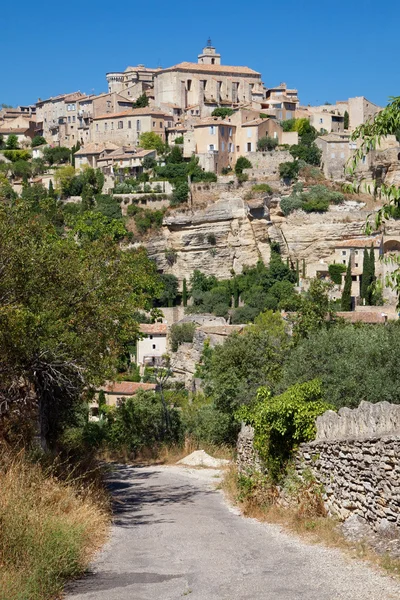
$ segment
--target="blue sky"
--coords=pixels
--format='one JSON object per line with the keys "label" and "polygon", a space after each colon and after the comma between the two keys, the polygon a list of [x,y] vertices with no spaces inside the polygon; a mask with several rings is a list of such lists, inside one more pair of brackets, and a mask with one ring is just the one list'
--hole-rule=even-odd
{"label": "blue sky", "polygon": [[182,61],[194,61],[209,36],[221,55],[224,64],[249,66],[261,72],[266,86],[273,86],[285,80],[290,87],[297,87],[302,104],[320,104],[363,94],[374,102],[385,106],[390,95],[400,95],[399,42],[400,0],[385,0],[378,4],[375,0],[300,0],[237,2],[199,2],[176,0],[168,3],[157,0],[114,4],[108,0],[65,2],[38,0],[34,3],[22,0],[16,6],[8,0],[1,8],[2,52],[0,86],[0,101],[13,105],[33,103],[38,99],[78,90],[88,93],[106,91],[105,73],[141,63],[146,65],[167,67]]}

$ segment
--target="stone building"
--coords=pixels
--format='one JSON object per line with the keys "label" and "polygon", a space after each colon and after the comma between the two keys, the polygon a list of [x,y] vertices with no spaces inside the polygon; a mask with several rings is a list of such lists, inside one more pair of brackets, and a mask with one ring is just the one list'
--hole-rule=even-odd
{"label": "stone building", "polygon": [[172,125],[172,117],[154,108],[147,107],[114,113],[107,113],[94,117],[90,127],[90,137],[93,142],[112,142],[120,146],[138,146],[140,135],[146,132],[155,132],[165,142],[165,132],[168,127]]}
{"label": "stone building", "polygon": [[39,100],[36,104],[36,134],[44,136],[48,143],[64,146],[71,147],[79,140],[78,131],[77,109],[78,101],[82,100],[86,95],[78,91],[71,94],[64,94],[44,100]]}
{"label": "stone building", "polygon": [[[194,150],[195,154],[200,158],[199,163],[205,171],[212,171],[217,173],[221,173],[223,168],[234,167],[236,154],[235,149],[236,126],[235,126],[227,120],[222,120],[216,117],[211,117],[207,119],[203,119],[193,126]],[[186,135],[186,148],[191,142],[192,136]]]}
{"label": "stone building", "polygon": [[104,155],[118,149],[117,145],[110,142],[100,143],[94,142],[92,143],[88,143],[83,147],[78,150],[74,155],[75,161],[75,168],[79,170],[86,166],[93,168],[97,168],[100,155]]}
{"label": "stone building", "polygon": [[84,97],[82,100],[78,101],[77,112],[78,134],[81,145],[85,144],[91,141],[91,133],[92,129],[90,126],[94,117],[105,114],[119,113],[126,110],[133,108],[133,100],[129,100],[115,92],[110,93],[105,93]]}
{"label": "stone building", "polygon": [[152,324],[140,324],[140,332],[146,336],[139,340],[138,339],[137,345],[136,360],[138,365],[143,368],[146,366],[151,366],[158,363],[167,352],[167,325],[164,323],[156,323]]}
{"label": "stone building", "polygon": [[168,68],[157,71],[154,78],[155,105],[159,106],[168,103],[175,105],[186,111],[189,107],[197,106],[201,117],[209,116],[214,109],[219,106],[238,106],[245,103],[251,104],[253,97],[253,89],[258,88],[262,85],[261,74],[248,67],[221,65],[221,56],[210,43],[198,57],[198,63],[183,62]]}
{"label": "stone building", "polygon": [[321,164],[322,169],[326,178],[338,181],[345,179],[345,168],[346,164],[353,152],[357,147],[356,143],[351,141],[351,137],[349,133],[331,133],[317,138],[315,142],[319,149],[322,151]]}
{"label": "stone building", "polygon": [[110,72],[106,74],[109,93],[123,93],[124,96],[135,99],[143,93],[147,89],[153,86],[154,76],[161,68],[147,68],[143,65],[139,65],[134,67],[129,66],[122,72]]}
{"label": "stone building", "polygon": [[156,158],[156,150],[145,150],[140,148],[128,146],[122,146],[111,151],[104,149],[97,159],[97,167],[101,169],[105,174],[115,175],[118,170],[123,170],[132,176],[136,176],[143,172],[143,158]]}
{"label": "stone building", "polygon": [[274,117],[279,121],[288,120],[295,117],[295,112],[299,102],[298,99],[298,89],[288,89],[286,83],[282,83],[278,86],[266,89],[266,94],[265,101],[262,102],[262,109],[269,115]]}
{"label": "stone building", "polygon": [[5,142],[10,135],[15,135],[17,138],[19,146],[24,147],[30,145],[32,139],[35,135],[35,130],[36,124],[33,117],[18,116],[12,119],[8,118],[0,121],[0,134]]}

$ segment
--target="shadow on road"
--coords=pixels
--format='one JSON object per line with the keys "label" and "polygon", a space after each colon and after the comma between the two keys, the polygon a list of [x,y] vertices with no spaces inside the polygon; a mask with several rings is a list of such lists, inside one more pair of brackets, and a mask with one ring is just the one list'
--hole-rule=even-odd
{"label": "shadow on road", "polygon": [[139,467],[124,466],[117,466],[108,479],[108,486],[113,498],[114,525],[121,527],[134,527],[140,525],[149,525],[159,523],[173,522],[173,520],[161,518],[159,508],[172,503],[184,505],[192,502],[201,495],[209,494],[214,492],[201,490],[186,483],[171,485],[167,487],[158,484],[158,476],[161,472],[156,470],[151,471],[143,470]]}

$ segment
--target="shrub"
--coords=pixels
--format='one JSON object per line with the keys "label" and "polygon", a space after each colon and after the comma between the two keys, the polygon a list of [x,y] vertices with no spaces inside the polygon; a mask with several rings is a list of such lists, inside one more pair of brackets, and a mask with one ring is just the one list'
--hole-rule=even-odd
{"label": "shrub", "polygon": [[315,143],[313,143],[309,146],[301,144],[297,145],[292,145],[290,148],[290,153],[295,159],[299,159],[303,160],[310,165],[319,166],[321,161],[322,151],[317,147]]}
{"label": "shrub", "polygon": [[211,116],[225,118],[234,114],[235,111],[233,109],[226,107],[217,107],[219,108],[215,108],[211,114]]}
{"label": "shrub", "polygon": [[31,154],[28,150],[8,149],[3,151],[3,155],[9,160],[12,162],[16,162],[21,160],[23,161],[27,161],[31,158]]}
{"label": "shrub", "polygon": [[[140,234],[145,234],[148,230],[153,229],[159,229],[162,225],[164,214],[164,210],[159,210],[143,209],[138,206],[136,212],[134,215],[134,219],[137,229]],[[128,212],[130,207],[135,205],[131,205],[128,208]]]}
{"label": "shrub", "polygon": [[[168,408],[166,414],[159,396],[152,392],[139,391],[134,398],[129,398],[116,408],[113,415],[114,421],[110,426],[109,443],[113,449],[121,450],[125,448],[135,455],[144,448],[150,448],[154,451],[163,444],[176,443],[180,441],[182,436],[182,427],[179,412],[172,408]],[[169,423],[166,423],[167,418]]]}
{"label": "shrub", "polygon": [[177,259],[177,251],[171,248],[167,248],[164,252],[166,260],[169,266],[173,266],[175,263]]}
{"label": "shrub", "polygon": [[257,150],[262,151],[271,151],[275,149],[278,145],[279,143],[278,139],[267,136],[260,138],[257,143]]}
{"label": "shrub", "polygon": [[236,164],[235,165],[235,173],[238,175],[242,173],[243,169],[252,168],[252,164],[246,157],[240,156],[237,160]]}
{"label": "shrub", "polygon": [[298,161],[293,161],[291,162],[284,162],[279,165],[279,173],[281,178],[284,179],[292,180],[297,179],[299,170],[299,165]]}
{"label": "shrub", "polygon": [[267,184],[266,183],[262,183],[260,184],[256,184],[252,186],[251,191],[254,192],[261,192],[265,193],[272,194],[273,192],[272,188]]}
{"label": "shrub", "polygon": [[256,308],[248,306],[238,307],[233,313],[232,316],[232,324],[246,324],[250,322],[253,322],[255,317],[259,314],[259,310]]}
{"label": "shrub", "polygon": [[189,191],[190,193],[189,187],[187,183],[182,183],[179,185],[174,189],[170,203],[171,206],[176,206],[181,204],[187,202],[189,195]]}
{"label": "shrub", "polygon": [[291,195],[286,197],[281,198],[280,202],[280,206],[281,210],[286,217],[293,211],[298,210],[302,208],[302,200],[300,196],[296,194]]}
{"label": "shrub", "polygon": [[193,342],[194,333],[197,325],[193,322],[184,322],[186,323],[172,325],[170,329],[170,340],[171,348],[172,352],[176,352],[181,344],[185,342],[189,343]]}
{"label": "shrub", "polygon": [[273,479],[279,479],[283,469],[298,444],[313,440],[316,432],[315,419],[332,407],[323,400],[322,388],[320,380],[315,379],[311,381],[289,387],[283,394],[273,397],[268,388],[260,388],[257,393],[257,404],[253,407],[244,407],[237,412],[237,418],[253,426],[255,430],[254,445]]}
{"label": "shrub", "polygon": [[184,144],[184,137],[182,136],[177,136],[174,141],[175,144],[179,144],[180,145]]}
{"label": "shrub", "polygon": [[247,173],[243,173],[241,172],[237,174],[237,180],[239,184],[241,184],[247,181],[248,181],[249,177]]}
{"label": "shrub", "polygon": [[31,145],[32,148],[46,144],[46,141],[44,137],[42,136],[36,135],[38,136],[34,136],[32,140]]}
{"label": "shrub", "polygon": [[208,244],[213,245],[213,246],[216,245],[216,238],[215,234],[211,233],[207,234],[207,240]]}
{"label": "shrub", "polygon": [[235,443],[238,431],[238,426],[229,415],[218,410],[213,404],[210,404],[199,407],[195,407],[195,410],[185,412],[183,418],[186,433],[193,439],[200,443],[207,443],[219,445]]}

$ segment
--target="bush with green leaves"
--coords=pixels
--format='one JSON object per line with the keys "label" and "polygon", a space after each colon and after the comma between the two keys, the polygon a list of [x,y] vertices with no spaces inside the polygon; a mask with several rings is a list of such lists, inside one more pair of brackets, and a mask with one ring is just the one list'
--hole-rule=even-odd
{"label": "bush with green leaves", "polygon": [[188,184],[185,182],[177,186],[173,191],[172,197],[170,201],[170,206],[177,206],[188,201],[189,195],[190,190]]}
{"label": "bush with green leaves", "polygon": [[237,411],[236,416],[237,420],[246,422],[255,429],[254,446],[267,469],[272,479],[278,480],[283,474],[284,468],[291,457],[295,449],[300,443],[310,441],[315,438],[316,431],[315,420],[327,410],[333,407],[324,401],[322,385],[318,378],[304,383],[298,383],[290,387],[282,394],[273,397],[270,389],[262,387],[258,390],[255,405],[243,407]]}
{"label": "bush with green leaves", "polygon": [[259,139],[257,143],[257,150],[262,151],[270,151],[274,150],[278,146],[279,142],[277,138],[273,138],[268,136],[264,136]]}
{"label": "bush with green leaves", "polygon": [[177,277],[171,274],[162,273],[164,274],[159,275],[163,285],[162,289],[158,295],[156,300],[159,306],[173,306],[178,296],[178,287],[179,283]]}
{"label": "bush with green leaves", "polygon": [[22,160],[22,161],[26,161],[30,160],[31,156],[31,153],[27,150],[11,149],[7,149],[3,151],[3,154],[6,158],[12,162],[16,162]]}
{"label": "bush with green leaves", "polygon": [[219,445],[234,445],[236,441],[239,428],[238,424],[235,422],[231,416],[217,409],[214,404],[207,403],[201,406],[188,407],[183,413],[182,418],[186,435],[198,442]]}
{"label": "bush with green leaves", "polygon": [[292,145],[289,150],[291,155],[296,159],[300,159],[310,165],[319,166],[321,160],[322,152],[315,143],[308,146],[301,144],[296,145]]}
{"label": "bush with green leaves", "polygon": [[211,114],[211,116],[225,118],[234,114],[235,110],[228,107],[216,107]]}
{"label": "bush with green leaves", "polygon": [[340,285],[341,285],[342,281],[342,274],[347,271],[346,270],[346,265],[340,264],[341,263],[337,263],[329,265],[328,269],[329,275],[331,279],[335,284]]}
{"label": "bush with green leaves", "polygon": [[179,324],[173,324],[170,329],[169,338],[170,343],[172,352],[176,352],[182,343],[189,343],[193,342],[194,333],[196,328],[196,323],[192,322],[186,322]]}
{"label": "bush with green leaves", "polygon": [[279,174],[282,179],[292,181],[297,179],[299,171],[299,164],[297,160],[289,162],[291,161],[284,162],[279,164]]}
{"label": "bush with green leaves", "polygon": [[32,148],[43,145],[47,143],[45,138],[43,136],[37,135],[35,136],[34,136],[31,142],[31,146]]}
{"label": "bush with green leaves", "polygon": [[244,169],[251,168],[252,168],[252,164],[246,157],[240,156],[237,160],[235,166],[235,171],[236,175],[238,175],[242,174]]}
{"label": "bush with green leaves", "polygon": [[60,146],[56,146],[54,147],[46,147],[43,152],[43,157],[46,162],[50,165],[57,164],[64,164],[70,162],[71,154],[71,150],[68,148]]}
{"label": "bush with green leaves", "polygon": [[154,450],[164,444],[179,443],[182,438],[182,428],[180,414],[176,409],[168,407],[168,414],[167,418],[159,395],[152,392],[139,391],[134,398],[128,398],[113,411],[113,418],[108,435],[108,442],[113,449],[119,450],[126,449],[134,454],[145,448],[150,448]]}
{"label": "bush with green leaves", "polygon": [[[144,235],[150,230],[160,229],[161,228],[164,216],[164,210],[158,210],[144,209],[137,207],[138,209],[134,216],[135,224],[139,234]],[[129,206],[135,206],[134,204]]]}
{"label": "bush with green leaves", "polygon": [[273,190],[269,184],[263,183],[259,183],[261,184],[256,184],[252,186],[251,190],[252,192],[261,193],[272,194],[273,192]]}
{"label": "bush with green leaves", "polygon": [[175,144],[180,145],[184,144],[184,137],[182,134],[181,136],[177,136],[174,141]]}
{"label": "bush with green leaves", "polygon": [[295,185],[299,187],[294,188],[290,196],[282,198],[280,204],[281,209],[285,216],[286,216],[295,210],[301,209],[307,212],[326,212],[329,208],[330,204],[339,204],[344,201],[344,197],[341,193],[319,184],[311,187],[306,191],[303,191],[303,187],[298,184]]}

